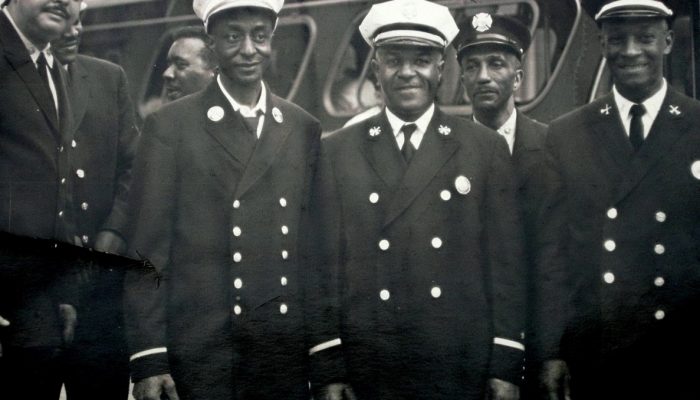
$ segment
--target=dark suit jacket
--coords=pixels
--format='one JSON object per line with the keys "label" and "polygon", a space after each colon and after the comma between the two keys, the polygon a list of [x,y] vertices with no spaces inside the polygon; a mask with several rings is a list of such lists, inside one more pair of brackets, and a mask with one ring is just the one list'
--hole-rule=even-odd
{"label": "dark suit jacket", "polygon": [[[300,231],[302,210],[307,207],[311,174],[315,167],[321,128],[316,120],[296,106],[268,92],[267,111],[261,137],[256,141],[245,127],[240,114],[234,112],[215,81],[206,90],[166,105],[146,120],[138,156],[129,204],[135,226],[127,236],[133,252],[149,260],[162,277],[158,291],[152,274],[127,276],[129,292],[127,325],[132,353],[167,345],[170,370],[183,398],[229,399],[234,397],[264,399],[273,398],[308,399],[307,348],[304,333],[303,280],[307,272],[299,261],[298,242],[308,235]],[[132,363],[134,379],[163,372],[163,353],[135,359]]]}
{"label": "dark suit jacket", "polygon": [[[313,209],[318,210],[319,241],[324,249],[317,275],[336,282],[326,289],[327,309],[338,306],[339,321],[336,327],[318,325],[315,342],[328,342],[339,337],[343,344],[312,354],[312,363],[346,375],[362,399],[483,398],[486,379],[493,376],[520,384],[523,351],[493,343],[495,337],[521,342],[525,309],[521,221],[516,200],[516,187],[506,143],[489,129],[436,111],[418,151],[407,168],[398,148],[385,112],[335,133],[323,141],[319,178],[315,184]],[[344,355],[345,372],[334,360]]]}
{"label": "dark suit jacket", "polygon": [[132,178],[132,166],[138,139],[133,106],[128,92],[126,76],[122,68],[112,63],[92,57],[79,55],[69,68],[69,87],[76,130],[71,146],[74,150],[72,158],[73,169],[82,169],[85,174],[84,179],[72,173],[77,233],[88,247],[92,247],[97,233],[102,230],[122,231],[126,221],[126,201]]}
{"label": "dark suit jacket", "polygon": [[[603,388],[609,394],[621,388],[631,398],[695,398],[698,392],[681,392],[695,381],[688,373],[698,369],[681,367],[681,360],[692,359],[700,354],[698,313],[700,298],[700,104],[670,89],[641,149],[635,154],[624,131],[612,94],[606,96],[553,122],[550,126],[547,141],[547,150],[557,181],[565,196],[566,227],[569,235],[568,266],[574,311],[568,324],[564,352],[571,364],[573,380],[591,388]],[[591,398],[602,398],[600,393],[593,393]]]}
{"label": "dark suit jacket", "polygon": [[23,347],[60,345],[60,325],[57,318],[57,306],[63,299],[59,298],[66,294],[64,285],[54,278],[63,274],[53,243],[45,242],[32,243],[22,238],[38,238],[72,242],[74,234],[70,180],[61,180],[76,172],[70,170],[72,130],[72,117],[65,87],[65,73],[58,63],[54,65],[60,76],[57,80],[60,116],[58,116],[49,90],[43,82],[23,43],[5,15],[0,13],[0,140],[0,232],[6,235],[0,243],[0,314],[11,321],[11,326],[2,329],[3,343]]}

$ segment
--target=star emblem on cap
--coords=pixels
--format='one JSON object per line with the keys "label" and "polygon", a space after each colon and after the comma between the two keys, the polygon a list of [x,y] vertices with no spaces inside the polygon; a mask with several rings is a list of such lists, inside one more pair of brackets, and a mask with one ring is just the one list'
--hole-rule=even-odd
{"label": "star emblem on cap", "polygon": [[669,112],[673,115],[677,115],[675,116],[681,115],[681,111],[679,110],[679,106],[671,105],[669,107]]}
{"label": "star emblem on cap", "polygon": [[440,125],[438,129],[438,131],[441,135],[446,136],[450,134],[451,132],[451,128],[447,126],[443,125]]}
{"label": "star emblem on cap", "polygon": [[492,26],[493,20],[490,14],[486,13],[479,13],[474,16],[472,20],[472,24],[473,28],[479,32],[484,32],[489,30]]}
{"label": "star emblem on cap", "polygon": [[369,134],[371,137],[375,137],[379,135],[381,132],[381,128],[378,126],[377,126],[370,128],[369,133]]}
{"label": "star emblem on cap", "polygon": [[403,16],[410,20],[411,20],[415,19],[418,15],[417,9],[415,4],[411,1],[407,1],[403,6],[401,11],[402,11]]}

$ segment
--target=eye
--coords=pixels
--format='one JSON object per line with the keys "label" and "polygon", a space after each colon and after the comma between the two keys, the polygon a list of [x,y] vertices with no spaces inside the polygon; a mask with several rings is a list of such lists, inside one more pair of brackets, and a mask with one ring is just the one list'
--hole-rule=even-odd
{"label": "eye", "polygon": [[184,62],[180,61],[179,62],[175,62],[175,65],[177,69],[182,70],[186,69],[189,65],[189,63]]}
{"label": "eye", "polygon": [[431,62],[432,61],[428,58],[426,57],[420,57],[416,59],[416,65],[421,66],[426,66],[430,64]]}
{"label": "eye", "polygon": [[263,43],[269,39],[269,35],[268,33],[263,31],[258,31],[260,32],[255,32],[252,37],[255,42],[259,43]]}
{"label": "eye", "polygon": [[505,64],[503,60],[493,60],[490,62],[490,66],[493,68],[502,68],[506,65]]}
{"label": "eye", "polygon": [[242,38],[242,35],[237,32],[230,32],[232,33],[227,33],[225,37],[225,40],[230,43],[235,43],[233,44],[240,42]]}
{"label": "eye", "polygon": [[655,36],[652,34],[643,34],[639,39],[640,42],[643,43],[647,44],[652,43],[655,41]]}

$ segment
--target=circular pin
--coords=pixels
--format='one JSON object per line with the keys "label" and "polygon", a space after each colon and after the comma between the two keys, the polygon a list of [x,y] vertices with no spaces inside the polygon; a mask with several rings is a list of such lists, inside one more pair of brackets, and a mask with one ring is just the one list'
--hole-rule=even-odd
{"label": "circular pin", "polygon": [[223,108],[219,106],[214,106],[210,108],[209,108],[207,112],[207,116],[211,121],[216,122],[220,121],[223,117],[224,117],[225,113]]}
{"label": "circular pin", "polygon": [[372,204],[376,204],[379,200],[379,194],[375,192],[374,192],[370,194],[369,199],[369,200]]}
{"label": "circular pin", "polygon": [[654,251],[657,255],[661,255],[665,253],[666,250],[664,245],[660,244],[656,244],[654,247]]}
{"label": "circular pin", "polygon": [[440,297],[442,292],[440,287],[436,286],[432,288],[431,289],[431,296],[434,298],[438,298]]}
{"label": "circular pin", "polygon": [[603,276],[604,281],[608,284],[610,284],[614,283],[615,279],[615,275],[614,274],[610,272],[606,272]]}
{"label": "circular pin", "polygon": [[655,215],[655,218],[657,222],[662,223],[666,221],[667,217],[666,213],[662,211],[658,211]]}
{"label": "circular pin", "polygon": [[657,320],[661,320],[665,318],[665,312],[662,310],[657,310],[654,315],[655,319]]}
{"label": "circular pin", "polygon": [[390,242],[386,239],[381,239],[378,244],[380,249],[384,251],[388,250],[390,246]]}
{"label": "circular pin", "polygon": [[455,180],[455,187],[458,193],[465,195],[469,193],[471,189],[471,184],[469,180],[466,176],[460,175]]}
{"label": "circular pin", "polygon": [[451,192],[448,190],[442,190],[440,193],[440,198],[444,201],[449,201],[451,198]]}
{"label": "circular pin", "polygon": [[283,115],[279,108],[275,107],[272,110],[272,115],[274,120],[278,123],[282,123],[283,121]]}
{"label": "circular pin", "polygon": [[442,246],[443,243],[440,237],[435,237],[431,240],[431,244],[433,248],[438,249]]}
{"label": "circular pin", "polygon": [[242,233],[242,231],[240,227],[236,226],[232,229],[232,232],[235,237],[239,237]]}
{"label": "circular pin", "polygon": [[618,212],[616,208],[611,208],[607,210],[607,215],[609,219],[614,219],[618,216]]}
{"label": "circular pin", "polygon": [[662,287],[665,283],[665,279],[662,277],[656,277],[654,281],[654,285],[658,287]]}
{"label": "circular pin", "polygon": [[82,169],[77,169],[76,171],[76,175],[81,179],[85,177],[85,171]]}
{"label": "circular pin", "polygon": [[616,246],[616,245],[615,241],[611,240],[606,240],[604,243],[604,247],[607,251],[611,252],[615,250]]}
{"label": "circular pin", "polygon": [[380,291],[380,296],[381,300],[386,301],[390,298],[390,293],[388,290],[384,289]]}
{"label": "circular pin", "polygon": [[695,179],[700,180],[700,160],[695,160],[691,165],[691,172]]}

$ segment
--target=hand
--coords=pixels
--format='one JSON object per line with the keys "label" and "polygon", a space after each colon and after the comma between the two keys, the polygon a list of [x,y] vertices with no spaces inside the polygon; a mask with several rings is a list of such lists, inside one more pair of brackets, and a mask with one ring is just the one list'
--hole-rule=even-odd
{"label": "hand", "polygon": [[[0,318],[0,327],[6,327],[10,325],[10,322],[2,317],[1,315]],[[1,358],[3,354],[2,347],[2,343],[0,343],[0,356]]]}
{"label": "hand", "polygon": [[333,383],[327,385],[320,389],[318,394],[313,398],[316,400],[356,400],[356,397],[352,389],[349,385],[341,383]]}
{"label": "hand", "polygon": [[566,362],[562,360],[548,360],[543,363],[539,376],[539,389],[542,399],[551,400],[570,400],[570,376]]}
{"label": "hand", "polygon": [[73,341],[75,334],[75,327],[77,324],[77,312],[75,307],[69,304],[59,304],[59,313],[62,323],[62,338],[64,346],[70,345]]}
{"label": "hand", "polygon": [[136,400],[161,400],[163,394],[166,395],[168,400],[179,400],[179,398],[176,391],[175,384],[170,374],[163,374],[150,377],[141,380],[135,383],[132,394]]}
{"label": "hand", "polygon": [[123,254],[126,249],[126,243],[119,235],[112,231],[99,231],[96,237],[94,248],[96,251],[113,254]]}
{"label": "hand", "polygon": [[488,382],[487,395],[487,399],[492,400],[518,400],[520,397],[520,392],[518,386],[509,382],[494,378],[490,378]]}

